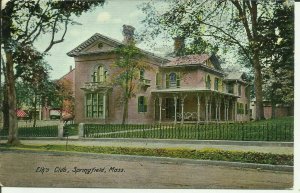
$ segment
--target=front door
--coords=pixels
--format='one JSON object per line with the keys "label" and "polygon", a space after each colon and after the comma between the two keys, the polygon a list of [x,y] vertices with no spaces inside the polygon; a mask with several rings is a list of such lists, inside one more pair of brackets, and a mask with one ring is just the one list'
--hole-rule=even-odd
{"label": "front door", "polygon": [[166,98],[166,119],[170,119],[174,118],[174,99],[170,98]]}

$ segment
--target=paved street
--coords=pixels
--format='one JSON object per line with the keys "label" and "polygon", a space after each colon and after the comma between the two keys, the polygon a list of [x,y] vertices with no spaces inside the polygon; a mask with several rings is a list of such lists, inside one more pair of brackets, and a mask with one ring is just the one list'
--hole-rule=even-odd
{"label": "paved street", "polygon": [[20,152],[1,152],[0,161],[0,181],[4,186],[43,187],[102,187],[125,188],[234,188],[257,189],[284,189],[293,187],[293,173],[290,172],[266,171],[215,166],[208,166],[197,164],[178,163],[168,162],[130,159],[125,160],[120,156],[104,156],[75,154],[69,155],[50,153],[21,153]]}

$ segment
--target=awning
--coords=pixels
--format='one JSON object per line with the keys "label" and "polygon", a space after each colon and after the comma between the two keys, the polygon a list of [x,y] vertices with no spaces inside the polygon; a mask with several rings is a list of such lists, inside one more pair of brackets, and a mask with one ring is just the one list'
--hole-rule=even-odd
{"label": "awning", "polygon": [[24,117],[28,116],[26,112],[20,109],[19,109],[16,111],[17,117]]}

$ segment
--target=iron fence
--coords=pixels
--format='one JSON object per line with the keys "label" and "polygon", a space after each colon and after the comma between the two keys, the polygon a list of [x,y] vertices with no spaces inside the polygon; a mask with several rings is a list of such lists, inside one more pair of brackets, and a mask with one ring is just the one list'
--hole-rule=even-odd
{"label": "iron fence", "polygon": [[293,123],[270,124],[263,124],[259,125],[255,124],[208,124],[198,125],[194,124],[186,125],[164,125],[160,124],[148,125],[134,125],[108,124],[104,125],[96,124],[84,124],[84,137],[89,138],[146,138],[169,139],[182,139],[205,140],[227,140],[250,141],[293,141]]}

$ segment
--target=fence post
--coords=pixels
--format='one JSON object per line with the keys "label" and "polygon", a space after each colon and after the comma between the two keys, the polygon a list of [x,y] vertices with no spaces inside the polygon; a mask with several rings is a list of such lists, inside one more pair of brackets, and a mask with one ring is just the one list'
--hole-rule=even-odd
{"label": "fence post", "polygon": [[58,138],[63,139],[63,133],[64,123],[62,122],[60,122],[58,126]]}
{"label": "fence post", "polygon": [[83,138],[84,136],[84,123],[79,123],[79,138]]}

